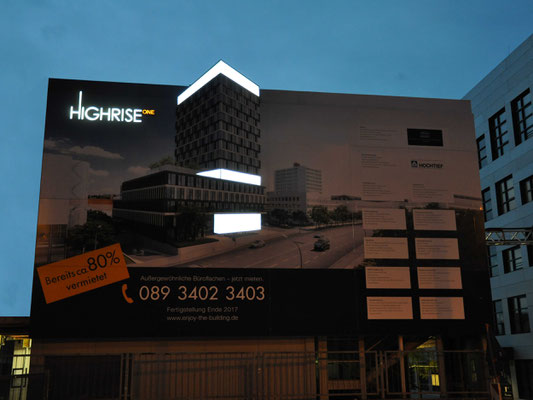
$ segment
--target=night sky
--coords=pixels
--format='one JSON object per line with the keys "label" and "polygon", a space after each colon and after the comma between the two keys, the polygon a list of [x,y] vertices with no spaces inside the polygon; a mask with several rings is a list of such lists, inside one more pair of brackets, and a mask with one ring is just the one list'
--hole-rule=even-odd
{"label": "night sky", "polygon": [[[154,3],[135,1],[95,1],[89,2],[4,0],[0,15],[1,51],[0,62],[2,95],[0,109],[1,124],[0,169],[2,188],[0,211],[2,226],[0,230],[0,316],[20,316],[29,315],[41,164],[43,148],[48,78],[54,78],[175,85],[189,85],[221,58],[265,89],[272,89],[408,96],[460,99],[513,50],[532,33],[533,7],[531,0],[497,1],[490,0],[458,1],[427,0],[336,1],[327,4],[322,1],[276,1],[262,2],[240,1],[163,1]],[[68,136],[58,131],[46,145],[73,152],[86,152],[89,141],[78,149],[63,139]],[[144,167],[153,155],[143,154],[137,159],[128,158],[132,167]],[[109,166],[127,149],[110,147]],[[104,167],[93,168],[95,175],[103,174]],[[76,103],[75,93],[69,101]]]}

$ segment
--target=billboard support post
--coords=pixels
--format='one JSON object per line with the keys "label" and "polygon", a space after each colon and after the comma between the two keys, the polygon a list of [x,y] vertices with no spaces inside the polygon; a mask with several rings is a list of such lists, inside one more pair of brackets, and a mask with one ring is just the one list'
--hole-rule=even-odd
{"label": "billboard support post", "polygon": [[446,369],[446,365],[444,355],[445,355],[444,350],[443,340],[441,335],[436,336],[436,346],[438,361],[438,372],[440,387],[441,397],[446,399],[447,395],[447,388]]}
{"label": "billboard support post", "polygon": [[[367,400],[367,389],[366,366],[366,360],[365,343],[365,339],[363,336],[359,336],[358,340],[359,356],[360,376],[361,398],[363,400]],[[377,380],[377,375],[376,378]]]}
{"label": "billboard support post", "polygon": [[404,347],[404,336],[399,334],[398,339],[398,343],[400,362],[400,372],[401,380],[402,398],[406,398],[407,387],[406,380],[405,358]]}

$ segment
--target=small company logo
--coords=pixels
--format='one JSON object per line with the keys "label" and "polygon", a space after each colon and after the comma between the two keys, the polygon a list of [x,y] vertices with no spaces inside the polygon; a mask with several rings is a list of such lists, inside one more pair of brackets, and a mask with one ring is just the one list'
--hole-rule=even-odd
{"label": "small company logo", "polygon": [[431,161],[427,161],[411,160],[411,167],[413,168],[434,169],[442,169],[444,166],[444,164],[440,162]]}
{"label": "small company logo", "polygon": [[151,109],[138,109],[114,107],[106,107],[108,108],[94,106],[84,107],[82,104],[82,98],[83,94],[80,90],[79,95],[78,109],[74,109],[74,106],[70,106],[69,115],[69,119],[73,120],[73,119],[93,121],[121,122],[132,123],[142,123],[142,115],[155,115],[155,110]]}

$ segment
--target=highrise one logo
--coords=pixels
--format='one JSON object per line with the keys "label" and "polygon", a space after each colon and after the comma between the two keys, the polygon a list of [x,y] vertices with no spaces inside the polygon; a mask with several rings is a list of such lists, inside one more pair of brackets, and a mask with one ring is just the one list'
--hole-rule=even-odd
{"label": "highrise one logo", "polygon": [[79,91],[79,98],[78,107],[75,111],[74,106],[70,106],[69,119],[76,119],[80,120],[97,121],[119,122],[134,123],[142,123],[142,115],[155,115],[155,110],[112,107],[106,107],[108,108],[92,106],[86,107],[82,106],[82,91]]}

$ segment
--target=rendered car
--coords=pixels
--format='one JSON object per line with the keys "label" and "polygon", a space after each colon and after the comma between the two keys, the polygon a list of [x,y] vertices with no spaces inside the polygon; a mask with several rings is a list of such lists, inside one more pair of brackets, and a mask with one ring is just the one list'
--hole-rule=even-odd
{"label": "rendered car", "polygon": [[252,249],[264,247],[267,244],[262,240],[255,240],[254,243],[253,241],[249,247],[249,248],[253,248]]}
{"label": "rendered car", "polygon": [[330,243],[328,239],[323,238],[318,240],[314,243],[314,250],[317,251],[324,251],[330,248]]}

